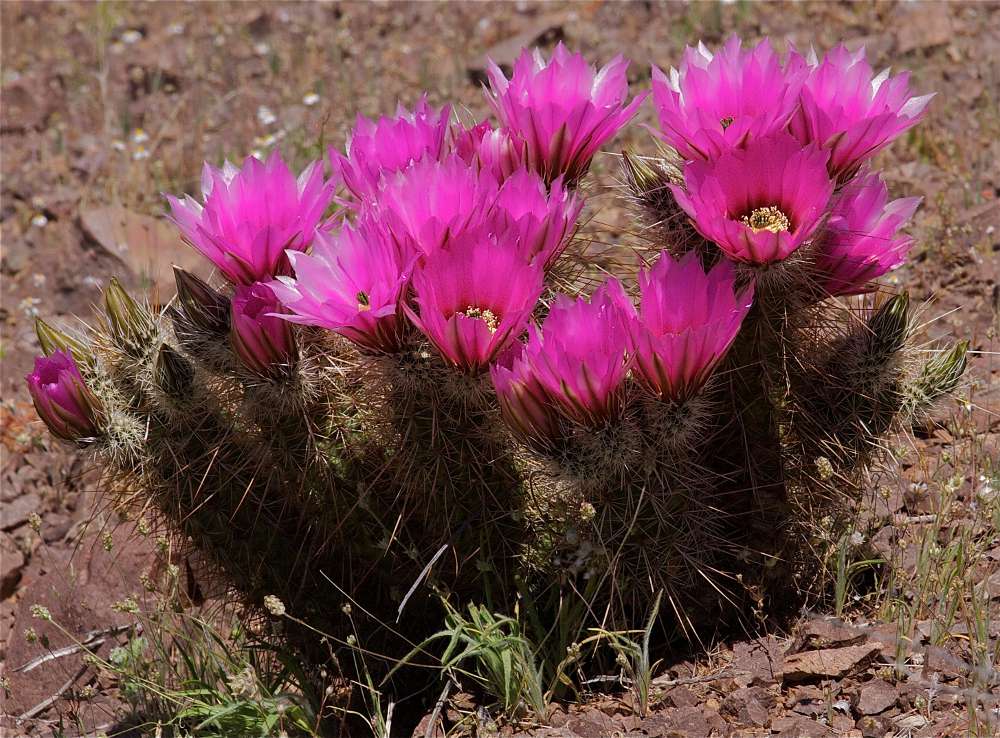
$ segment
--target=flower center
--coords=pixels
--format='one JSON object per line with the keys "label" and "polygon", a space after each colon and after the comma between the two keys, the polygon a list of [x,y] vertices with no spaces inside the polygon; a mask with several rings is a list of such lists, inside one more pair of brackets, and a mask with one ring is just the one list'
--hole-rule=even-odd
{"label": "flower center", "polygon": [[363,291],[359,291],[356,296],[357,303],[359,312],[369,311],[371,308],[370,304],[370,300],[367,294]]}
{"label": "flower center", "polygon": [[491,309],[481,308],[474,306],[470,306],[458,313],[469,318],[478,319],[484,322],[491,333],[495,333],[499,324],[499,318]]}
{"label": "flower center", "polygon": [[755,233],[765,230],[774,233],[790,230],[791,223],[788,217],[776,206],[767,206],[755,209],[741,218],[741,222],[751,228]]}
{"label": "flower center", "polygon": [[734,116],[728,116],[720,119],[720,124],[724,132],[734,121]]}

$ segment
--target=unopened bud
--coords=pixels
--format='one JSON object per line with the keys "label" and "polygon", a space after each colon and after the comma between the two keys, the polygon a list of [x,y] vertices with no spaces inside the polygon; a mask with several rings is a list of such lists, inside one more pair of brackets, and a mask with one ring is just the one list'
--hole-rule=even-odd
{"label": "unopened bud", "polygon": [[116,278],[112,278],[104,293],[106,313],[111,334],[119,346],[133,354],[142,352],[155,335],[155,327],[152,317],[147,309],[136,302],[125,290]]}
{"label": "unopened bud", "polygon": [[160,346],[154,364],[154,376],[157,386],[167,395],[171,397],[184,397],[189,394],[194,379],[194,371],[190,362],[169,345],[165,343]]}
{"label": "unopened bud", "polygon": [[36,318],[35,323],[36,336],[43,353],[48,356],[58,350],[67,351],[71,353],[75,361],[79,364],[93,365],[94,357],[89,347],[84,342],[56,329],[40,318]]}
{"label": "unopened bud", "polygon": [[178,302],[182,308],[184,317],[194,326],[208,333],[223,335],[230,329],[230,302],[228,298],[211,287],[203,280],[178,266],[174,266],[174,271]]}

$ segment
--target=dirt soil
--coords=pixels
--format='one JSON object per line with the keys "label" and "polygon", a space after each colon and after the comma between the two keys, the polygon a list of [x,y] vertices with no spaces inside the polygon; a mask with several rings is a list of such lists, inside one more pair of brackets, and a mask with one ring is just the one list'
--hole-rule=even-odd
{"label": "dirt soil", "polygon": [[[865,45],[875,66],[911,70],[914,89],[939,93],[925,122],[878,159],[894,194],[925,197],[912,229],[918,240],[910,264],[893,275],[920,305],[928,350],[950,337],[968,337],[973,351],[964,397],[900,444],[899,463],[874,483],[866,536],[875,552],[899,562],[902,582],[925,576],[927,526],[939,526],[940,549],[999,492],[1000,361],[997,357],[1000,316],[1000,4],[992,3],[613,3],[479,4],[44,3],[2,2],[2,202],[0,208],[2,247],[2,406],[0,410],[0,656],[3,735],[114,731],[120,706],[114,690],[73,653],[18,671],[39,655],[57,653],[67,639],[30,613],[40,603],[77,636],[109,649],[130,617],[114,604],[143,591],[142,579],[161,565],[154,541],[120,526],[101,510],[97,479],[72,450],[52,443],[32,411],[22,380],[37,350],[32,324],[36,315],[70,322],[88,312],[112,274],[165,300],[171,294],[170,263],[204,269],[163,220],[163,192],[195,192],[202,160],[236,159],[277,146],[299,166],[342,139],[357,114],[384,114],[426,92],[432,104],[451,100],[468,119],[487,112],[481,89],[485,54],[508,64],[522,45],[561,41],[602,62],[620,51],[632,59],[633,92],[649,86],[649,64],[676,65],[685,43],[717,44],[733,31],[752,42],[766,35],[799,48]],[[661,667],[651,713],[643,718],[628,697],[595,695],[588,705],[557,710],[548,726],[521,726],[537,736],[947,736],[1000,734],[998,643],[1000,616],[1000,541],[979,538],[972,593],[987,604],[986,620],[953,615],[943,620],[903,587],[900,600],[914,606],[909,620],[891,617],[884,601],[859,589],[838,620],[808,612],[790,632],[748,633],[746,640],[717,644],[709,656]],[[599,155],[589,207],[608,240],[628,244],[628,216],[614,196],[615,159]],[[652,153],[652,138],[635,124],[614,144]],[[460,694],[441,714],[450,722],[475,711]],[[425,721],[416,734],[440,735],[440,725]],[[652,106],[645,105],[640,122],[653,123]]]}

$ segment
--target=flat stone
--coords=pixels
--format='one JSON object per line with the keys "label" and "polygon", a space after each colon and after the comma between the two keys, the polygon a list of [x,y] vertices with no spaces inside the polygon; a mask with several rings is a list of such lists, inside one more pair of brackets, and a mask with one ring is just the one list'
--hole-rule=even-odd
{"label": "flat stone", "polygon": [[19,497],[10,502],[3,505],[0,511],[0,530],[9,531],[27,523],[29,517],[32,512],[38,512],[41,502],[38,495],[31,493]]}
{"label": "flat stone", "polygon": [[882,712],[897,703],[899,696],[897,689],[884,680],[876,679],[863,685],[859,694],[858,707],[859,712],[864,715],[874,715]]}
{"label": "flat stone", "polygon": [[880,652],[881,644],[870,643],[868,644],[804,652],[786,657],[784,663],[784,680],[788,683],[804,682],[842,678],[865,667]]}
{"label": "flat stone", "polygon": [[21,578],[26,561],[24,554],[16,544],[12,536],[6,533],[0,533],[0,600],[6,599],[14,593]]}

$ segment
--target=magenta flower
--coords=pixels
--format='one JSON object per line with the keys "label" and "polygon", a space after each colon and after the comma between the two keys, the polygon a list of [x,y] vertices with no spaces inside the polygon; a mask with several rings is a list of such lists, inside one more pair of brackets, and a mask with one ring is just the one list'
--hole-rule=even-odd
{"label": "magenta flower", "polygon": [[596,426],[620,410],[621,388],[630,365],[627,354],[631,321],[635,320],[635,311],[618,280],[609,279],[593,293],[589,301],[582,297],[575,300],[561,294],[543,323],[541,332],[532,327],[524,357],[531,371],[552,400],[566,416],[584,425]]}
{"label": "magenta flower", "polygon": [[453,130],[454,144],[454,151],[469,165],[491,173],[499,183],[503,181],[521,166],[523,144],[510,132],[504,129],[495,129],[490,121],[486,120],[468,129],[456,126]]}
{"label": "magenta flower", "polygon": [[877,174],[869,174],[853,180],[845,186],[832,210],[823,237],[816,244],[816,270],[826,292],[832,295],[854,294],[865,291],[867,284],[902,263],[913,242],[913,238],[897,232],[910,220],[921,200],[918,196],[888,201],[888,188]]}
{"label": "magenta flower", "polygon": [[572,54],[560,43],[547,63],[536,48],[533,53],[525,48],[515,63],[510,81],[491,59],[488,70],[490,85],[487,96],[499,119],[524,145],[524,162],[550,182],[562,175],[568,184],[573,185],[586,173],[597,150],[627,124],[645,98],[645,92],[626,104],[628,89],[626,74],[628,63],[619,55],[598,72],[579,54]]}
{"label": "magenta flower", "polygon": [[297,355],[290,323],[275,314],[283,312],[283,308],[269,285],[261,283],[256,284],[237,286],[232,301],[231,324],[231,341],[235,351],[244,365],[253,372],[263,377],[277,378],[285,374]]}
{"label": "magenta flower", "polygon": [[310,245],[333,194],[333,182],[324,182],[322,166],[315,162],[306,168],[297,180],[275,150],[264,163],[253,157],[248,157],[240,170],[227,162],[221,170],[205,164],[202,177],[203,205],[187,195],[184,200],[168,195],[173,220],[190,243],[210,260],[233,284],[247,284],[288,273],[287,249],[302,251]]}
{"label": "magenta flower", "polygon": [[360,202],[370,202],[378,192],[380,180],[383,175],[402,171],[411,164],[424,159],[440,160],[447,152],[446,137],[451,109],[447,104],[438,111],[431,108],[424,96],[411,113],[399,105],[395,117],[381,117],[377,122],[358,116],[356,124],[348,139],[345,155],[331,149],[329,155],[333,171],[341,178],[352,195]]}
{"label": "magenta flower", "polygon": [[908,87],[909,75],[905,72],[890,78],[888,69],[874,77],[863,47],[853,54],[841,45],[828,52],[820,64],[813,58],[810,73],[801,92],[800,108],[791,120],[790,131],[804,143],[814,142],[831,151],[829,170],[843,180],[852,175],[862,163],[886,146],[899,135],[920,121],[933,95],[912,96]]}
{"label": "magenta flower", "polygon": [[723,259],[707,273],[703,270],[698,253],[690,252],[677,261],[664,251],[652,270],[639,272],[641,299],[639,319],[631,324],[632,350],[634,357],[634,372],[648,389],[663,400],[682,401],[695,395],[706,382],[736,336],[753,300],[752,286],[734,295],[735,269],[732,262]]}
{"label": "magenta flower", "polygon": [[520,253],[530,260],[538,259],[544,268],[548,268],[563,251],[571,235],[584,202],[573,192],[566,190],[563,186],[561,177],[555,180],[548,189],[540,177],[534,173],[522,168],[509,176],[503,184],[496,199],[493,211],[492,226],[496,233],[503,233],[517,242]]}
{"label": "magenta flower", "polygon": [[558,436],[558,419],[548,396],[525,357],[525,345],[515,340],[499,356],[489,369],[504,420],[519,437],[526,442],[544,447]]}
{"label": "magenta flower", "polygon": [[540,265],[529,265],[515,249],[488,236],[470,234],[451,245],[448,251],[438,251],[428,256],[410,281],[418,310],[404,304],[407,315],[449,362],[467,371],[475,373],[485,368],[510,340],[523,330],[543,287],[543,273]]}
{"label": "magenta flower", "polygon": [[490,173],[472,168],[457,155],[452,154],[442,161],[423,159],[402,172],[386,177],[379,194],[375,216],[383,219],[398,242],[425,254],[434,253],[465,232],[477,229],[483,222],[497,195],[498,183]]}
{"label": "magenta flower", "polygon": [[53,435],[64,440],[75,441],[98,436],[97,420],[100,413],[98,401],[87,387],[71,354],[64,350],[56,350],[49,357],[42,356],[36,357],[33,372],[27,375],[25,379],[37,413],[47,426]]}
{"label": "magenta flower", "polygon": [[671,69],[669,77],[653,66],[653,95],[660,122],[660,136],[686,159],[711,159],[732,148],[742,146],[749,137],[757,138],[778,131],[786,126],[798,104],[798,95],[808,70],[805,60],[792,49],[784,66],[766,38],[751,50],[742,50],[740,38],[733,34],[715,56],[702,44],[685,50],[680,70]]}
{"label": "magenta flower", "polygon": [[707,239],[713,241],[733,260],[762,265],[785,259],[812,236],[824,215],[834,186],[826,171],[827,153],[814,145],[803,146],[787,133],[781,132],[749,141],[744,149],[733,149],[710,161],[694,160],[684,167],[685,188],[670,185],[678,203],[691,218],[696,229]]}
{"label": "magenta flower", "polygon": [[381,225],[364,218],[358,226],[345,226],[336,234],[317,234],[310,254],[293,252],[289,254],[295,277],[280,277],[269,285],[277,297],[294,315],[281,316],[287,321],[327,328],[342,335],[366,350],[378,353],[390,353],[398,350],[405,328],[405,322],[400,314],[399,301],[416,256],[404,253]]}

